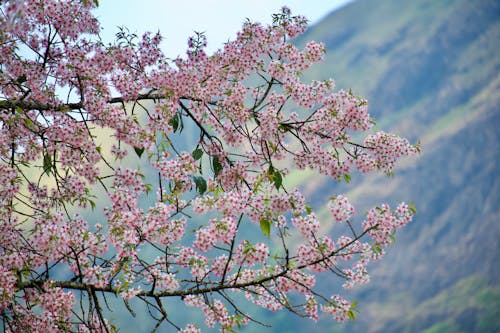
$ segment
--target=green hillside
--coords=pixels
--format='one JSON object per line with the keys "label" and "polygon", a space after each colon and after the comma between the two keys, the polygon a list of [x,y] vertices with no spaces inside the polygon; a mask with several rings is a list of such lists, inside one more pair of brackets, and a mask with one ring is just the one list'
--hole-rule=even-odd
{"label": "green hillside", "polygon": [[[358,0],[333,13],[312,28],[297,44],[313,39],[325,42],[328,50],[326,61],[311,70],[309,78],[334,77],[338,88],[350,89],[369,100],[371,113],[378,121],[377,129],[392,130],[415,141],[421,139],[423,147],[423,155],[400,164],[395,177],[354,175],[350,185],[319,182],[312,176],[303,175],[302,186],[321,204],[330,193],[347,193],[362,213],[366,208],[384,202],[415,201],[419,213],[414,222],[397,235],[397,242],[382,262],[373,264],[371,284],[353,292],[350,297],[359,301],[360,314],[355,321],[340,325],[323,318],[316,323],[287,316],[272,319],[276,332],[460,332],[500,332],[500,306],[499,301],[500,263],[500,111],[500,5],[500,1],[438,0],[401,1],[397,0]],[[324,289],[335,291],[338,285],[333,281],[322,281]]]}

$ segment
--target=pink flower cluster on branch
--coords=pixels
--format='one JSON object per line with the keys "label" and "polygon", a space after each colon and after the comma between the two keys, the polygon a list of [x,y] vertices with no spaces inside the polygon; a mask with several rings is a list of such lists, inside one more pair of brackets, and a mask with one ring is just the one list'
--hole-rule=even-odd
{"label": "pink flower cluster on branch", "polygon": [[[100,26],[92,12],[98,1],[12,0],[0,4],[0,315],[5,332],[111,332],[117,329],[105,315],[106,295],[117,294],[132,313],[130,300],[142,300],[152,315],[152,331],[169,324],[180,332],[201,332],[196,323],[177,323],[168,299],[180,298],[186,306],[201,309],[208,327],[218,326],[224,332],[258,320],[238,306],[243,300],[272,311],[284,309],[317,321],[321,312],[339,321],[354,317],[355,305],[337,295],[323,295],[316,287],[317,272],[333,272],[348,288],[369,281],[367,263],[379,259],[399,228],[412,220],[413,208],[401,203],[394,212],[386,203],[369,211],[361,227],[354,223],[354,208],[345,195],[332,196],[328,204],[332,217],[325,219],[313,212],[300,190],[287,188],[287,177],[292,169],[309,169],[336,180],[349,179],[351,170],[392,172],[398,159],[419,151],[405,139],[383,132],[370,133],[361,144],[351,139],[354,133],[370,131],[373,121],[368,115],[367,102],[347,91],[334,91],[333,80],[303,82],[300,74],[322,59],[325,49],[322,43],[310,42],[301,50],[289,41],[305,31],[308,22],[284,7],[269,26],[246,21],[236,38],[210,56],[205,52],[206,36],[199,34],[189,40],[186,57],[169,60],[159,48],[162,35],[145,33],[141,38],[122,28],[114,44],[104,45],[99,37]],[[323,230],[330,221],[347,225],[351,233],[334,237]]]}

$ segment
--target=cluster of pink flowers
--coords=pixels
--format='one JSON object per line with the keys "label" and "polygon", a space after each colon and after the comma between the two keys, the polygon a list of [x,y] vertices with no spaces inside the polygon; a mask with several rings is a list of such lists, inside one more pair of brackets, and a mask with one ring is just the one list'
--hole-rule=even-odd
{"label": "cluster of pink flowers", "polygon": [[305,272],[301,270],[293,269],[288,272],[285,276],[277,279],[277,285],[276,287],[280,292],[287,293],[291,291],[295,291],[300,293],[306,295],[310,294],[310,290],[314,287],[316,283],[316,279],[314,275]]}
{"label": "cluster of pink flowers", "polygon": [[[188,296],[184,299],[184,303],[189,306],[197,307],[201,308],[205,318],[205,322],[208,327],[214,327],[216,323],[220,324],[222,332],[230,331],[232,328],[238,325],[246,325],[248,322],[248,318],[243,318],[239,320],[236,315],[231,315],[226,306],[221,300],[215,299],[212,303],[208,304],[205,302],[201,296]],[[186,332],[198,332],[196,326],[191,324],[186,327]],[[185,332],[182,329],[181,332]]]}
{"label": "cluster of pink flowers", "polygon": [[2,209],[1,213],[8,213],[4,209],[6,208],[20,188],[19,184],[16,180],[18,175],[15,169],[7,166],[3,166],[2,171],[0,174],[0,185],[3,189],[0,193],[0,202],[2,205]]}
{"label": "cluster of pink flowers", "polygon": [[306,295],[306,300],[305,311],[308,317],[314,320],[318,320],[318,303],[316,299],[316,298],[311,295]]}
{"label": "cluster of pink flowers", "polygon": [[354,207],[350,203],[347,197],[343,195],[339,195],[329,200],[328,207],[333,217],[336,222],[343,222],[349,220],[354,213]]}
{"label": "cluster of pink flowers", "polygon": [[401,203],[394,212],[390,209],[389,205],[385,204],[381,205],[381,207],[377,207],[370,210],[367,215],[366,219],[363,223],[363,229],[368,231],[370,235],[375,241],[377,244],[385,246],[391,244],[393,235],[397,229],[408,223],[411,219],[413,214],[411,212],[407,204]]}
{"label": "cluster of pink flowers", "polygon": [[[17,304],[13,306],[11,305],[8,309],[18,320],[13,321],[11,325],[6,326],[6,332],[10,332],[14,333],[19,332],[62,332],[67,328],[72,326],[71,320],[72,314],[71,312],[74,306],[75,298],[72,292],[65,292],[60,288],[51,286],[50,282],[46,282],[39,291],[33,288],[25,290],[25,300],[30,308],[27,308]],[[37,309],[38,313],[36,314],[29,309]]]}
{"label": "cluster of pink flowers", "polygon": [[187,324],[185,328],[180,330],[179,333],[201,333],[201,330],[199,328],[192,324]]}
{"label": "cluster of pink flowers", "polygon": [[302,244],[298,246],[297,253],[298,263],[302,266],[308,267],[314,271],[320,272],[328,270],[335,266],[336,261],[335,257],[331,258],[331,254],[335,252],[335,245],[333,241],[327,236],[323,236],[322,239],[315,242],[310,242],[310,244]]}
{"label": "cluster of pink flowers", "polygon": [[407,139],[401,138],[393,134],[389,134],[381,131],[375,134],[367,136],[364,141],[364,145],[369,148],[361,153],[355,163],[359,170],[366,172],[378,169],[388,173],[392,172],[395,164],[398,159],[404,156],[413,155],[417,153],[418,149],[410,144]]}
{"label": "cluster of pink flowers", "polygon": [[12,271],[1,266],[0,267],[0,310],[4,311],[3,310],[8,307],[8,306],[12,300],[12,296],[14,295],[16,289],[15,286],[17,280]]}
{"label": "cluster of pink flowers", "polygon": [[65,292],[60,288],[56,287],[54,288],[47,288],[47,291],[43,293],[39,296],[39,302],[46,312],[44,316],[46,320],[47,319],[57,322],[60,326],[62,321],[66,325],[70,325],[71,319],[71,311],[74,305],[75,299],[74,295],[70,292]]}
{"label": "cluster of pink flowers", "polygon": [[254,245],[249,242],[250,241],[245,240],[240,243],[237,248],[235,252],[235,260],[241,264],[250,267],[254,265],[259,264],[265,263],[268,257],[269,253],[269,249],[267,245],[261,242]]}
{"label": "cluster of pink flowers", "polygon": [[209,250],[214,246],[216,242],[221,242],[227,244],[229,244],[234,237],[236,232],[236,223],[231,217],[226,217],[221,219],[210,219],[210,223],[208,227],[201,228],[196,231],[196,239],[193,245],[197,249],[205,252]]}
{"label": "cluster of pink flowers", "polygon": [[180,187],[179,189],[187,190],[186,186],[180,185],[181,184],[187,184],[191,185],[191,176],[197,169],[196,163],[190,154],[185,153],[176,158],[168,159],[166,155],[162,156],[161,160],[157,163],[153,164],[160,172],[163,178],[167,180],[172,179]]}
{"label": "cluster of pink flowers", "polygon": [[[157,323],[169,318],[168,297],[182,297],[186,305],[201,309],[207,326],[229,331],[249,322],[251,317],[231,301],[234,294],[243,293],[252,304],[274,311],[289,309],[317,321],[318,309],[343,322],[353,307],[340,296],[320,297],[316,288],[316,273],[333,270],[345,279],[345,289],[369,281],[367,264],[380,258],[397,229],[410,222],[414,210],[402,203],[393,211],[385,204],[368,212],[361,231],[357,233],[353,206],[344,194],[331,197],[328,206],[333,222],[348,223],[352,234],[340,235],[334,242],[300,190],[287,188],[292,167],[311,170],[334,179],[348,179],[350,170],[392,172],[398,159],[419,151],[405,139],[385,132],[370,133],[362,143],[354,142],[354,132],[372,129],[366,100],[344,91],[334,92],[334,80],[303,82],[300,74],[324,58],[325,45],[311,41],[302,49],[288,42],[306,30],[307,21],[285,7],[273,17],[273,25],[246,22],[236,38],[210,56],[206,52],[207,38],[201,33],[189,39],[186,57],[169,60],[160,49],[161,35],[147,33],[139,37],[122,28],[115,43],[105,46],[99,38],[99,24],[92,12],[98,1],[10,0],[0,3],[0,223],[0,316],[8,331],[54,332],[58,331],[103,332],[111,330],[111,324],[104,316],[97,292],[117,294],[126,301],[136,298],[164,316]],[[177,146],[177,136],[196,134],[196,143],[184,139],[182,152]],[[184,333],[201,332],[196,325],[173,326]],[[84,296],[93,299],[80,317],[74,307],[82,307]],[[359,240],[365,233],[371,236],[373,243]],[[152,101],[155,105],[149,108],[142,100]],[[295,303],[297,294],[306,302]]]}
{"label": "cluster of pink flowers", "polygon": [[299,229],[302,235],[305,239],[310,239],[313,237],[314,233],[318,231],[320,229],[320,225],[319,221],[314,213],[304,216],[300,216],[292,218],[292,222],[295,227]]}
{"label": "cluster of pink flowers", "polygon": [[339,295],[333,295],[330,302],[325,305],[321,305],[321,311],[330,315],[334,317],[336,321],[344,322],[348,317],[348,313],[351,309],[351,303],[346,300]]}

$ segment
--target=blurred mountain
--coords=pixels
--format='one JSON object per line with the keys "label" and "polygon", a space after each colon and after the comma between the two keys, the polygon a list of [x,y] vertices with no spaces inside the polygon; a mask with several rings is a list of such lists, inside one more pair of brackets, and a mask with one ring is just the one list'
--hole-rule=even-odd
{"label": "blurred mountain", "polygon": [[[276,332],[380,332],[500,332],[500,144],[500,0],[418,0],[412,1],[390,0],[358,0],[332,13],[309,30],[297,43],[302,46],[308,40],[324,41],[328,50],[326,60],[311,70],[307,77],[316,79],[335,78],[338,88],[350,89],[369,100],[371,115],[377,119],[377,129],[394,131],[414,142],[421,139],[423,152],[419,157],[403,161],[396,170],[395,177],[354,175],[351,184],[317,181],[315,177],[304,177],[302,185],[320,206],[331,193],[346,193],[359,208],[358,219],[368,208],[383,202],[414,201],[419,212],[414,221],[397,234],[397,243],[390,248],[385,258],[371,266],[371,283],[355,290],[349,297],[358,300],[360,313],[355,321],[333,326],[331,320],[321,319],[315,324],[300,319],[282,318],[274,324]],[[337,292],[333,281],[324,281],[323,288]]]}

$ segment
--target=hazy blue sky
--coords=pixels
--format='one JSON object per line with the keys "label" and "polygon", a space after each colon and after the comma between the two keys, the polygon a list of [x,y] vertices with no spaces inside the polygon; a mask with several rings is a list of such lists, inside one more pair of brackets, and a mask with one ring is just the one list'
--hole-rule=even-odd
{"label": "hazy blue sky", "polygon": [[182,0],[101,0],[97,14],[103,26],[103,36],[106,41],[111,41],[114,37],[118,26],[126,26],[132,31],[140,35],[146,31],[160,31],[165,38],[162,46],[168,57],[175,57],[185,52],[187,38],[195,31],[205,31],[208,38],[208,50],[212,51],[218,48],[227,40],[234,37],[246,18],[264,23],[270,23],[272,13],[276,13],[284,4],[290,7],[293,13],[306,16],[313,24],[334,9],[342,6],[352,0],[291,0],[287,1],[277,0]]}

